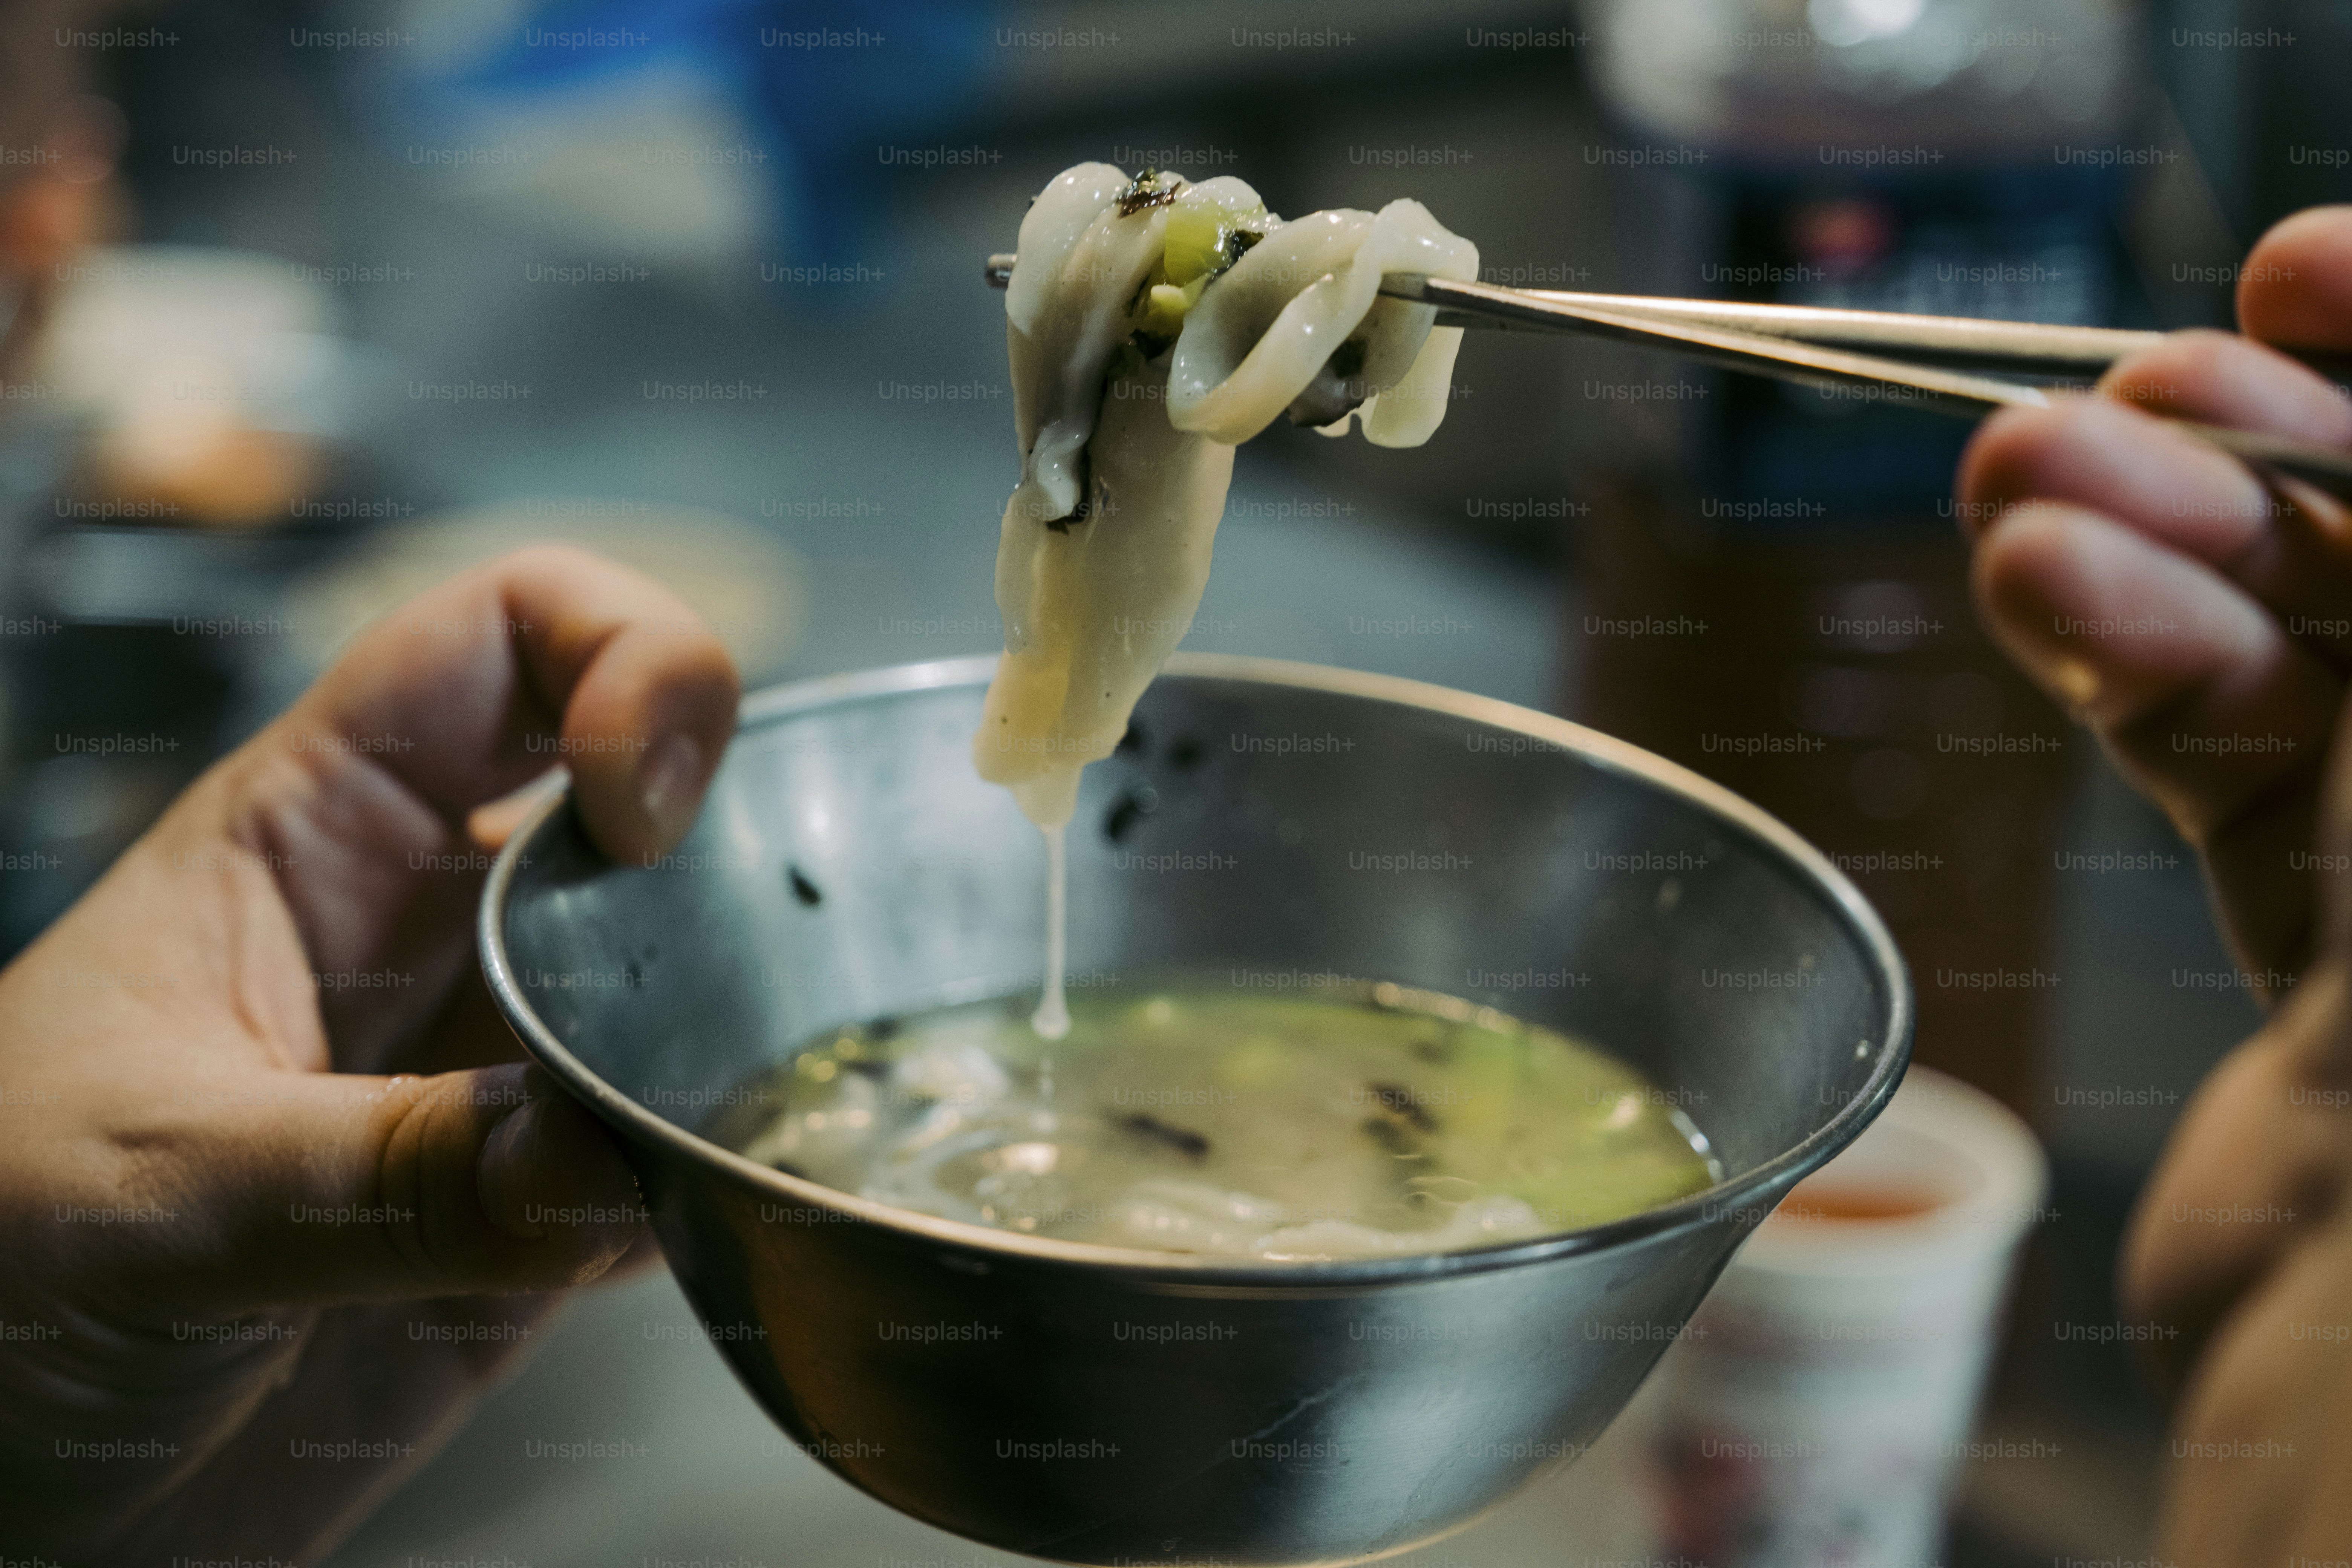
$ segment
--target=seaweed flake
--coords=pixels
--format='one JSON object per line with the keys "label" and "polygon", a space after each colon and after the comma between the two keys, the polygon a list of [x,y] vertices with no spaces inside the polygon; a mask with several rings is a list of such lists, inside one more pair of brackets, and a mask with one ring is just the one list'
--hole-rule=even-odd
{"label": "seaweed flake", "polygon": [[1155,185],[1161,171],[1148,167],[1139,173],[1116,201],[1119,216],[1129,216],[1154,206],[1172,204],[1183,182],[1180,178],[1164,190]]}
{"label": "seaweed flake", "polygon": [[1118,1125],[1124,1130],[1160,1144],[1195,1161],[1202,1160],[1209,1152],[1211,1142],[1205,1135],[1169,1124],[1147,1113],[1134,1113],[1118,1119]]}
{"label": "seaweed flake", "polygon": [[1370,1097],[1383,1108],[1383,1113],[1424,1133],[1434,1133],[1437,1130],[1437,1122],[1425,1107],[1419,1103],[1413,1091],[1409,1087],[1387,1081],[1375,1081],[1367,1084],[1366,1089]]}
{"label": "seaweed flake", "polygon": [[1157,798],[1144,790],[1130,788],[1122,792],[1106,815],[1102,830],[1106,838],[1114,843],[1122,842],[1134,825],[1154,809]]}
{"label": "seaweed flake", "polygon": [[1412,1131],[1398,1120],[1385,1113],[1379,1113],[1368,1118],[1362,1124],[1362,1130],[1387,1152],[1400,1159],[1410,1159],[1424,1157]]}

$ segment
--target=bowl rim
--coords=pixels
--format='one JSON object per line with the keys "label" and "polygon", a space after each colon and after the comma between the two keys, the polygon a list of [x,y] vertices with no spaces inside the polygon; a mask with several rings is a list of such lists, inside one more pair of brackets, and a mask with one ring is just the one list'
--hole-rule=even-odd
{"label": "bowl rim", "polygon": [[[1528,736],[1681,797],[1780,854],[1843,920],[1885,978],[1888,998],[1870,1076],[1846,1104],[1805,1139],[1748,1172],[1684,1198],[1594,1226],[1454,1251],[1322,1260],[1265,1259],[1126,1248],[1028,1235],[908,1211],[786,1174],[707,1141],[624,1095],[576,1058],[539,1016],[517,980],[505,942],[504,910],[524,853],[570,801],[569,781],[541,801],[507,838],[486,879],[476,925],[481,967],[497,1005],[530,1055],[588,1108],[625,1134],[802,1207],[820,1207],[919,1241],[991,1258],[1150,1278],[1164,1286],[1327,1289],[1472,1274],[1613,1248],[1729,1218],[1750,1229],[1769,1211],[1757,1196],[1817,1169],[1859,1135],[1893,1095],[1909,1061],[1916,1014],[1908,967],[1883,921],[1848,878],[1793,829],[1723,785],[1626,742],[1525,707],[1418,680],[1282,659],[1179,651],[1165,666],[1165,677],[1285,686],[1428,710]],[[946,658],[803,679],[747,694],[739,705],[738,734],[830,706],[940,689],[984,685],[995,673],[996,654]]]}

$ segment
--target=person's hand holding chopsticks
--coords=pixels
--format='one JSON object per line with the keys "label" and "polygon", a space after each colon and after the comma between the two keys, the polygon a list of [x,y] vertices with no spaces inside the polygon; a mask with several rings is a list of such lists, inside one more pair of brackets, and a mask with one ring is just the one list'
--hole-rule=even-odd
{"label": "person's hand holding chopsticks", "polygon": [[2323,352],[2352,350],[2352,206],[2301,213],[2271,231],[2247,258],[2238,299],[2245,336],[2187,332],[2116,364],[2100,383],[2106,397],[1995,415],[1974,438],[1960,472],[1982,611],[2000,640],[2028,671],[2093,726],[2126,775],[2162,805],[2203,858],[2225,931],[2264,994],[2286,998],[2266,1027],[2229,1057],[2196,1095],[2140,1202],[2123,1268],[2126,1313],[2158,1324],[2158,1358],[2184,1374],[2158,1558],[2197,1566],[2340,1558],[2352,1536],[2352,1361],[2340,1336],[2352,1276],[2352,763],[2342,721],[2352,689],[2352,516],[2341,502],[2288,479],[2268,486],[2245,467],[2147,416],[2152,412],[2352,448],[2352,407],[2342,389],[2265,344]]}

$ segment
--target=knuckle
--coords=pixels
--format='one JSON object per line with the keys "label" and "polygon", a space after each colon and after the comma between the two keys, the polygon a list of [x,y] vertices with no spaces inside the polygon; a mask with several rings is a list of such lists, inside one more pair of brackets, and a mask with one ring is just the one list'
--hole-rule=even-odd
{"label": "knuckle", "polygon": [[470,1074],[457,1073],[407,1081],[399,1098],[389,1097],[378,1169],[376,1214],[371,1217],[385,1245],[409,1274],[425,1283],[469,1281],[480,1273],[487,1229],[475,1192],[472,1156],[479,1146],[476,1097],[469,1089]]}

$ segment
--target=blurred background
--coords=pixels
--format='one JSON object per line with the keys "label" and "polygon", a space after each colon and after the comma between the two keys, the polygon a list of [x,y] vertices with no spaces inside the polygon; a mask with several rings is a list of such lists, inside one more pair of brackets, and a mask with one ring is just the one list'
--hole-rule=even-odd
{"label": "blurred background", "polygon": [[[1000,509],[1016,471],[999,300],[979,273],[1047,177],[1083,159],[1247,178],[1281,214],[1414,195],[1478,247],[1492,282],[2137,326],[2228,325],[2236,260],[2277,216],[2350,192],[2352,11],[2326,0],[1436,0],[983,5],[480,0],[323,5],[202,0],[129,8],[9,6],[0,79],[0,954],[28,942],[205,765],[299,690],[356,626],[430,580],[530,537],[579,539],[667,579],[726,637],[753,684],[1000,646],[990,578]],[[1730,378],[1630,348],[1475,334],[1461,354],[1454,414],[1426,449],[1394,453],[1276,426],[1244,451],[1193,646],[1392,671],[1570,714],[1664,752],[1757,799],[1841,858],[1897,929],[1923,994],[1919,1058],[1998,1095],[2042,1135],[2055,1173],[1979,1426],[2034,1456],[1963,1465],[1946,1563],[2131,1558],[2147,1539],[2163,1428],[2123,1349],[2081,1342],[2068,1325],[2106,1322],[2119,1228],[2186,1095],[2257,1016],[2211,930],[2192,858],[2082,737],[2001,665],[1973,622],[1948,484],[1966,426],[1913,411]],[[445,1457],[393,1500],[336,1562],[990,1563],[1008,1561],[889,1514],[789,1448],[730,1380],[666,1277],[583,1300]],[[1618,1444],[1412,1562],[1465,1567],[1644,1551]],[[572,1465],[521,1458],[525,1439],[627,1436],[647,1456]],[[1802,753],[1731,755],[1716,737],[1813,736]]]}

